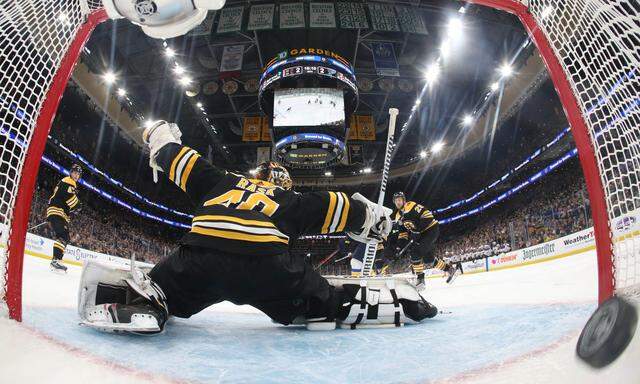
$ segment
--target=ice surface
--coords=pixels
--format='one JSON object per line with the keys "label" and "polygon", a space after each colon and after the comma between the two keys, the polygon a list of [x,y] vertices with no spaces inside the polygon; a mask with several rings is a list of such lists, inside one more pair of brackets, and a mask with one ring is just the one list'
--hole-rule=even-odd
{"label": "ice surface", "polygon": [[72,266],[66,276],[50,273],[46,261],[30,257],[25,258],[25,324],[18,325],[8,320],[0,321],[0,372],[12,382],[118,383],[127,382],[318,383],[394,383],[398,382],[533,383],[599,382],[606,378],[618,383],[639,383],[637,361],[640,351],[637,339],[619,361],[605,371],[593,372],[576,360],[574,352],[576,338],[595,306],[596,290],[595,254],[589,253],[531,266],[459,277],[451,287],[437,279],[429,280],[427,297],[447,313],[419,325],[394,329],[318,332],[272,324],[267,317],[251,308],[222,303],[187,320],[173,319],[164,334],[152,337],[109,335],[78,326],[75,304],[80,269]]}

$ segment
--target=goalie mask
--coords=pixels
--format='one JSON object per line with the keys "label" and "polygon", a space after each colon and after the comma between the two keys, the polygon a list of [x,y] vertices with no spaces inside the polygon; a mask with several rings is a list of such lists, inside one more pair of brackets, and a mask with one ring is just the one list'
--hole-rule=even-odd
{"label": "goalie mask", "polygon": [[257,167],[256,174],[255,178],[261,180],[266,181],[273,184],[281,187],[289,191],[292,187],[292,180],[289,173],[287,169],[279,163],[274,161],[270,161],[262,163]]}

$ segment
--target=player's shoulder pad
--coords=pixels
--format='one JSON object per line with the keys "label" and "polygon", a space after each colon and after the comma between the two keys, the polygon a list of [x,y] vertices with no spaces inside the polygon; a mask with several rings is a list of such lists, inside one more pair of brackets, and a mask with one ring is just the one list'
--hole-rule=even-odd
{"label": "player's shoulder pad", "polygon": [[74,186],[72,187],[77,187],[77,185],[76,181],[71,178],[70,176],[65,176],[61,181],[65,183]]}

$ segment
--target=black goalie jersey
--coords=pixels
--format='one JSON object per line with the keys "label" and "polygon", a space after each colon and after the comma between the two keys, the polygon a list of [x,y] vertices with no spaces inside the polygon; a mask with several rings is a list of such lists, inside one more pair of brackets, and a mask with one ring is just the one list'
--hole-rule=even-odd
{"label": "black goalie jersey", "polygon": [[50,198],[46,214],[47,218],[53,216],[57,216],[63,219],[67,222],[69,222],[69,213],[73,210],[79,208],[79,200],[77,196],[77,185],[75,180],[68,176],[59,181]]}
{"label": "black goalie jersey", "polygon": [[342,192],[315,192],[302,194],[287,190],[261,180],[252,179],[216,168],[206,161],[193,149],[176,144],[166,144],[158,153],[156,160],[168,178],[189,195],[196,208],[190,232],[182,239],[181,243],[218,249],[222,251],[252,255],[279,254],[288,250],[290,240],[305,234],[324,234],[362,229],[366,213],[364,203],[352,200]]}

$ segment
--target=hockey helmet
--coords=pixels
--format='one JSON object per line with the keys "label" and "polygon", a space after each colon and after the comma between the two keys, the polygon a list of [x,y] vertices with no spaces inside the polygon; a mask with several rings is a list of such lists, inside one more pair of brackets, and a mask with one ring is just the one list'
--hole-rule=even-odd
{"label": "hockey helmet", "polygon": [[403,201],[406,201],[406,197],[404,193],[405,192],[400,191],[393,193],[393,198],[394,202],[397,198],[401,198],[405,200]]}
{"label": "hockey helmet", "polygon": [[70,169],[70,173],[72,172],[76,172],[81,176],[83,172],[83,171],[82,167],[79,164],[75,163],[77,164],[73,164]]}
{"label": "hockey helmet", "polygon": [[284,166],[279,163],[275,161],[266,161],[257,166],[255,178],[261,180],[266,181],[281,187],[289,191],[292,187],[292,180],[288,171]]}

